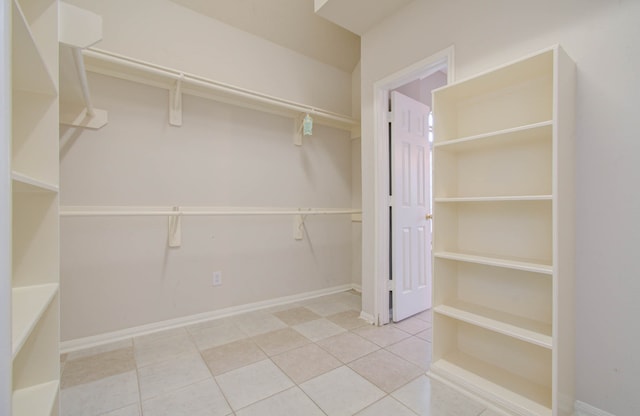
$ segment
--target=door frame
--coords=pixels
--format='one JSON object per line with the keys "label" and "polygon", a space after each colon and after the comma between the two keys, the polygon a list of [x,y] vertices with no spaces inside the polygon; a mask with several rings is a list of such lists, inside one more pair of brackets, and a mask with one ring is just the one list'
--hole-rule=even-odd
{"label": "door frame", "polygon": [[389,92],[416,79],[425,77],[443,68],[447,68],[447,84],[451,84],[454,79],[454,47],[453,45],[426,58],[392,74],[374,83],[374,158],[376,165],[374,181],[375,207],[374,211],[375,233],[374,244],[376,260],[374,264],[374,317],[376,325],[383,325],[389,323],[390,319],[389,308],[389,293],[388,284],[390,263],[389,198],[388,193],[390,181],[389,172],[389,158],[390,152],[389,145],[388,110]]}

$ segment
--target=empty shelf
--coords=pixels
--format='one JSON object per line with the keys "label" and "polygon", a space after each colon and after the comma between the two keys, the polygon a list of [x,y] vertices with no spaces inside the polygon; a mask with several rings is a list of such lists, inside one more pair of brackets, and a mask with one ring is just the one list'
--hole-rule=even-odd
{"label": "empty shelf", "polygon": [[19,390],[13,391],[13,416],[47,416],[51,415],[58,396],[59,386],[58,380],[46,383]]}
{"label": "empty shelf", "polygon": [[58,192],[58,186],[54,184],[40,180],[34,178],[30,176],[16,171],[12,171],[11,177],[13,181],[13,190],[17,192]]}
{"label": "empty shelf", "polygon": [[47,284],[41,285],[20,287],[12,289],[12,326],[13,330],[12,337],[12,356],[15,357],[22,347],[57,293],[58,289],[58,284]]}
{"label": "empty shelf", "polygon": [[553,271],[552,265],[539,263],[522,259],[512,259],[486,256],[443,251],[443,252],[434,252],[434,258],[440,258],[467,262],[492,266],[539,273],[551,275]]}
{"label": "empty shelf", "polygon": [[495,310],[463,302],[457,302],[444,305],[440,305],[434,308],[434,312],[496,332],[549,349],[552,348],[551,325]]}
{"label": "empty shelf", "polygon": [[537,384],[525,378],[519,376],[460,352],[452,352],[430,366],[430,375],[437,379],[442,376],[445,380],[455,380],[457,384],[474,393],[479,393],[483,396],[489,395],[495,402],[506,408],[519,414],[528,414],[544,416],[552,415],[551,406],[551,392],[550,388]]}
{"label": "empty shelf", "polygon": [[15,0],[13,3],[13,63],[13,78],[14,88],[21,90],[47,94],[56,96],[57,92],[56,85],[39,50],[28,24],[18,4]]}

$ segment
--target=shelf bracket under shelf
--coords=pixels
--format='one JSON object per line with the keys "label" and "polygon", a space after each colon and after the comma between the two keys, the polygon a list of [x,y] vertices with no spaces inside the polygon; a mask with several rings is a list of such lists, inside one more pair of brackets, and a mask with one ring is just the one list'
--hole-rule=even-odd
{"label": "shelf bracket under shelf", "polygon": [[59,37],[59,43],[70,48],[80,87],[85,107],[84,109],[60,109],[60,123],[63,124],[94,129],[98,129],[106,125],[108,120],[107,111],[94,108],[91,99],[82,50],[96,43],[102,39],[102,17],[96,14],[61,1],[59,11],[60,24]]}

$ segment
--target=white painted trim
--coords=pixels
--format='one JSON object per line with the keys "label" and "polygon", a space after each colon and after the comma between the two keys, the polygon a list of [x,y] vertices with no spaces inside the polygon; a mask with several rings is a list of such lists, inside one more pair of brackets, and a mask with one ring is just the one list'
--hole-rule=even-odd
{"label": "white painted trim", "polygon": [[11,95],[12,91],[11,72],[11,14],[11,1],[1,0],[0,5],[0,147],[0,414],[11,414],[12,386],[12,350],[11,285],[12,281],[11,270],[12,257],[11,252],[11,211],[12,207],[10,159],[11,151],[11,112],[12,104]]}
{"label": "white painted trim", "polygon": [[377,164],[374,177],[374,248],[375,252],[374,261],[374,315],[378,324],[385,324],[390,321],[386,283],[388,279],[389,261],[388,257],[389,249],[389,220],[388,209],[380,209],[386,206],[388,201],[387,192],[389,188],[388,167],[385,162],[389,159],[388,138],[388,129],[385,125],[387,121],[387,106],[389,95],[389,91],[414,80],[428,75],[447,66],[447,84],[453,83],[455,79],[454,56],[454,47],[453,45],[405,68],[396,72],[374,83],[374,160]]}
{"label": "white painted trim", "polygon": [[376,321],[375,316],[370,314],[363,311],[361,311],[360,315],[360,319],[362,319],[372,325],[376,325]]}
{"label": "white painted trim", "polygon": [[595,407],[589,404],[576,400],[574,407],[574,415],[577,416],[616,416],[613,414],[605,411]]}
{"label": "white painted trim", "polygon": [[224,318],[263,309],[297,302],[346,291],[353,289],[358,290],[358,285],[346,284],[324,289],[247,304],[169,320],[144,325],[107,333],[61,342],[60,347],[61,353],[67,353],[87,348],[94,347],[139,336],[202,322]]}

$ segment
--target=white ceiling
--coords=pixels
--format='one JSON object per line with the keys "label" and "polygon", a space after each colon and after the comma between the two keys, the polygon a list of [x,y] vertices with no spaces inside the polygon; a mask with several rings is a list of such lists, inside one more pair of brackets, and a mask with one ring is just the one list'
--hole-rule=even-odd
{"label": "white ceiling", "polygon": [[413,0],[170,0],[178,4],[280,45],[314,59],[351,73],[360,59],[360,36],[376,24]]}
{"label": "white ceiling", "polygon": [[414,0],[314,0],[316,13],[321,16],[361,36],[386,17],[392,14],[409,3]]}

